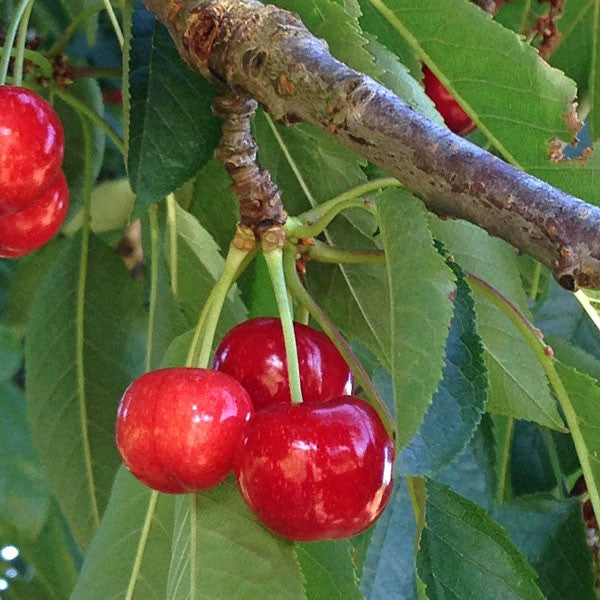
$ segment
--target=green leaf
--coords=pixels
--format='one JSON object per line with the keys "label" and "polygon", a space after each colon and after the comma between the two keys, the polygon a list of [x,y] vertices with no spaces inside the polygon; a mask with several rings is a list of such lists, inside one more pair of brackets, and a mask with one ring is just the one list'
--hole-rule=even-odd
{"label": "green leaf", "polygon": [[366,181],[366,177],[361,167],[366,165],[366,160],[340,144],[329,135],[309,125],[298,125],[292,129],[283,127],[273,122],[269,116],[259,110],[254,122],[254,133],[260,149],[259,160],[262,167],[269,170],[273,179],[285,193],[284,199],[286,208],[291,215],[298,214],[316,204],[324,202],[340,194],[350,188]]}
{"label": "green leaf", "polygon": [[535,581],[535,574],[522,555],[509,539],[506,531],[483,510],[468,500],[457,495],[448,488],[432,481],[427,484],[426,527],[422,533],[420,550],[417,556],[417,569],[420,577],[426,585],[427,596],[430,600],[471,598],[475,593],[478,600],[515,599],[531,600],[544,598]]}
{"label": "green leaf", "polygon": [[315,36],[326,40],[329,50],[334,57],[361,72],[374,76],[380,71],[375,67],[373,58],[366,49],[367,41],[363,36],[357,19],[349,15],[342,6],[330,0],[304,0],[300,2],[293,0],[278,0],[277,5],[285,9],[297,12],[305,25]]}
{"label": "green leaf", "polygon": [[0,521],[0,543],[4,540],[16,546],[20,553],[16,566],[25,573],[21,580],[10,580],[7,598],[12,599],[41,600],[62,600],[68,598],[77,578],[77,568],[80,558],[74,550],[74,544],[66,529],[64,520],[55,504],[51,503],[44,526],[34,539],[23,537],[18,532],[7,530]]}
{"label": "green leaf", "polygon": [[395,462],[399,475],[431,475],[448,466],[465,448],[479,424],[487,402],[487,371],[482,343],[476,329],[474,301],[461,269],[456,264],[453,269],[459,280],[454,302],[454,312],[446,345],[443,377],[419,431],[403,449]]}
{"label": "green leaf", "polygon": [[144,359],[145,317],[139,288],[112,249],[91,235],[88,246],[84,246],[82,236],[78,234],[67,242],[46,275],[31,309],[25,347],[27,399],[34,441],[40,456],[49,487],[54,494],[80,545],[85,548],[96,530],[109,496],[114,476],[120,460],[114,441],[114,421],[119,399],[127,385],[143,370]]}
{"label": "green leaf", "polygon": [[[85,171],[85,159],[84,136],[80,119],[88,119],[81,115],[71,106],[59,98],[56,98],[54,106],[60,118],[65,136],[65,154],[62,168],[69,184],[70,215],[75,214],[81,207],[83,203],[83,194]],[[91,77],[78,80],[68,88],[68,94],[74,97],[98,115],[103,115],[104,108],[99,84]],[[92,175],[93,182],[98,177],[102,164],[105,146],[105,136],[99,127],[88,121],[91,130],[93,150]]]}
{"label": "green leaf", "polygon": [[[70,600],[104,600],[108,598],[125,598],[128,588],[135,591],[129,596],[130,600],[164,599],[168,574],[169,554],[168,549],[171,543],[175,497],[170,495],[156,493],[140,483],[122,466],[118,472],[109,502],[100,527],[91,544]],[[134,571],[135,560],[139,561],[139,571]],[[144,541],[142,533],[147,527],[147,537]]]}
{"label": "green leaf", "polygon": [[[479,331],[485,347],[490,379],[490,396],[487,408],[490,412],[537,422],[548,427],[561,430],[563,426],[555,401],[550,392],[544,371],[530,346],[502,312],[489,301],[475,295]],[[464,222],[441,222],[432,220],[433,233],[442,240],[456,260],[463,268],[481,277],[497,289],[522,310],[526,316],[530,316],[517,265],[514,249],[500,239],[492,238],[483,230]]]}
{"label": "green leaf", "polygon": [[[191,324],[195,325],[197,318],[202,307],[216,281],[222,274],[224,261],[214,240],[199,223],[196,218],[176,205],[177,264],[177,272],[178,290],[176,298],[180,303],[184,313]],[[246,309],[241,301],[238,289],[235,285],[230,291],[222,312],[220,330],[221,334],[246,317]],[[170,262],[170,253],[168,249],[173,240],[168,235],[165,250],[168,266],[172,273],[173,266]]]}
{"label": "green leaf", "polygon": [[16,374],[20,367],[22,362],[22,354],[21,341],[16,333],[0,322],[0,382],[7,381],[11,379]]}
{"label": "green leaf", "polygon": [[388,507],[376,523],[368,549],[361,576],[361,589],[368,600],[389,600],[399,598],[403,600],[417,600],[417,594],[415,580],[415,557],[414,542],[416,527],[410,498],[405,478],[396,481]]}
{"label": "green leaf", "polygon": [[495,432],[490,414],[484,414],[479,426],[467,446],[454,462],[435,478],[437,482],[449,485],[454,492],[489,510],[495,505],[497,493],[496,460],[495,445]]}
{"label": "green leaf", "polygon": [[26,405],[21,391],[11,383],[0,383],[0,412],[2,416],[0,423],[0,438],[3,442],[0,446],[0,524],[0,530],[8,526],[19,532],[20,536],[32,540],[38,536],[46,521],[49,504],[49,494],[42,475],[38,459],[32,444],[30,429],[26,416]]}
{"label": "green leaf", "polygon": [[298,544],[295,549],[305,582],[306,595],[308,600],[363,600],[363,596],[358,588],[354,566],[351,555],[352,547],[347,540],[337,540]]}
{"label": "green leaf", "polygon": [[592,569],[592,553],[587,545],[585,528],[582,516],[580,500],[575,499],[560,502],[542,497],[528,497],[511,504],[501,506],[498,512],[498,519],[507,529],[512,539],[538,573],[538,583],[547,600],[597,600]]}
{"label": "green leaf", "polygon": [[191,495],[181,497],[177,500],[173,544],[173,551],[166,596],[171,600],[190,599],[190,565],[193,560],[196,576],[197,599],[216,600],[298,600],[305,600],[303,581],[292,544],[268,532],[251,514],[244,503],[232,478],[217,486],[194,497],[196,504],[197,551],[193,557],[190,551],[192,530],[190,526],[190,513]]}
{"label": "green leaf", "polygon": [[194,215],[200,223],[216,241],[222,254],[226,255],[236,230],[236,226],[239,219],[239,204],[237,199],[230,189],[232,183],[222,163],[216,159],[212,159],[205,165],[196,178],[194,183],[192,204],[189,212]]}
{"label": "green leaf", "polygon": [[397,420],[397,443],[400,448],[407,444],[418,429],[441,379],[444,360],[444,349],[453,310],[450,295],[455,289],[454,275],[434,246],[432,237],[427,225],[427,214],[423,204],[405,190],[390,189],[377,195],[377,205],[380,215],[381,235],[385,252],[390,294],[390,308],[389,327],[391,338],[390,351]]}
{"label": "green leaf", "polygon": [[153,17],[142,5],[138,3],[134,12],[130,54],[129,79],[130,109],[129,113],[127,165],[131,184],[137,195],[135,215],[140,216],[152,203],[157,202],[191,178],[210,158],[218,140],[219,128],[210,108],[213,89],[206,79],[194,72],[182,61],[167,29]]}

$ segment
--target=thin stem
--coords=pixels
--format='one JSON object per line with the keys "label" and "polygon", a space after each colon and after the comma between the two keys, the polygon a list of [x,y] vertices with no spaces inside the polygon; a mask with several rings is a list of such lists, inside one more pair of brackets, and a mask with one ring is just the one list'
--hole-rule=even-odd
{"label": "thin stem", "polygon": [[[366,194],[390,187],[402,187],[402,185],[397,179],[389,177],[373,180],[357,186],[331,199],[300,215],[295,218],[296,223],[292,222],[288,227],[286,224],[286,232],[291,233],[291,228],[296,235],[296,229],[300,230],[298,237],[313,237],[322,231],[312,235],[303,235],[302,227],[310,227],[330,213],[334,213],[330,220],[341,211],[354,206],[364,208],[370,212],[374,213],[376,209],[364,201],[358,200]],[[309,224],[298,226],[298,221]]]}
{"label": "thin stem", "polygon": [[380,263],[385,261],[385,253],[381,250],[367,250],[361,251],[337,249],[321,243],[318,243],[313,246],[300,246],[299,250],[311,259],[319,262],[339,264],[341,263],[352,264],[365,264]]}
{"label": "thin stem", "polygon": [[131,600],[133,599],[140,572],[147,543],[153,519],[156,511],[156,507],[159,495],[158,491],[152,491],[150,497],[145,519],[141,533],[135,558],[126,593],[124,600]]}
{"label": "thin stem", "polygon": [[295,265],[295,250],[291,247],[286,247],[284,251],[284,268],[286,283],[294,298],[304,306],[319,325],[332,341],[352,371],[357,382],[362,388],[364,393],[371,404],[377,411],[390,436],[394,438],[394,420],[389,410],[381,398],[375,386],[358,360],[347,342],[329,318],[313,299],[303,285],[298,276]]}
{"label": "thin stem", "polygon": [[540,262],[536,261],[533,275],[530,293],[530,297],[534,302],[536,300],[539,293],[539,288],[541,276],[542,266]]}
{"label": "thin stem", "polygon": [[24,54],[25,47],[29,22],[34,0],[30,0],[24,12],[19,26],[16,46],[16,50],[14,66],[14,75],[15,85],[20,86],[22,85],[23,74]]}
{"label": "thin stem", "polygon": [[47,56],[52,57],[62,53],[73,35],[81,26],[87,22],[90,17],[104,8],[104,2],[100,2],[91,6],[79,13],[75,19],[68,25],[63,34],[55,43],[49,51],[48,50]]}
{"label": "thin stem", "polygon": [[147,340],[146,361],[145,368],[149,372],[151,368],[154,333],[155,316],[158,296],[158,286],[159,234],[157,211],[156,205],[151,205],[149,211],[150,237],[150,258],[151,262],[150,277],[150,292],[148,321]]}
{"label": "thin stem", "polygon": [[178,256],[177,233],[176,202],[175,195],[171,193],[166,197],[167,219],[167,224],[169,235],[169,255],[171,282],[171,287],[174,298],[178,299]]}
{"label": "thin stem", "polygon": [[89,434],[85,371],[84,345],[85,341],[85,305],[88,264],[91,214],[91,194],[93,182],[93,175],[92,171],[93,157],[92,136],[89,124],[86,120],[80,117],[84,141],[84,155],[83,217],[80,258],[78,280],[76,315],[76,365],[80,423],[82,443],[84,450],[86,476],[92,511],[92,515],[95,526],[99,526],[100,520],[100,513],[96,496],[96,486],[93,473]]}
{"label": "thin stem", "polygon": [[506,496],[510,474],[510,463],[513,435],[514,433],[515,419],[511,417],[506,417],[508,422],[504,442],[502,449],[497,493],[498,503],[503,504],[506,500]]}
{"label": "thin stem", "polygon": [[6,33],[3,56],[0,62],[0,85],[4,85],[7,78],[11,55],[11,50],[13,47],[17,30],[20,22],[26,10],[30,0],[20,0],[15,12],[15,14]]}
{"label": "thin stem", "polygon": [[292,314],[286,286],[283,265],[283,251],[279,248],[264,252],[265,261],[267,265],[279,312],[283,331],[291,398],[292,404],[298,404],[302,402],[299,366]]}
{"label": "thin stem", "polygon": [[121,27],[116,17],[115,13],[111,4],[110,0],[104,0],[104,6],[107,12],[116,36],[120,46],[122,49],[124,42],[124,38]]}
{"label": "thin stem", "polygon": [[531,347],[543,368],[563,412],[574,443],[588,489],[593,508],[596,514],[600,514],[600,495],[595,481],[588,451],[579,426],[578,417],[560,377],[557,372],[553,360],[546,352],[547,346],[540,338],[536,329],[527,319],[519,309],[497,290],[476,276],[468,273],[467,278],[474,289],[493,303],[508,317]]}
{"label": "thin stem", "polygon": [[188,354],[186,365],[191,366],[195,365],[204,368],[208,366],[216,329],[223,306],[230,288],[250,261],[253,254],[247,251],[237,249],[232,243],[229,250],[221,277],[215,284],[200,314]]}
{"label": "thin stem", "polygon": [[197,507],[198,494],[194,493],[190,495],[190,597],[189,595],[190,600],[196,600],[196,586],[197,568],[198,546]]}
{"label": "thin stem", "polygon": [[113,142],[121,154],[125,157],[125,148],[124,143],[117,134],[98,114],[81,101],[70,94],[61,90],[58,88],[54,88],[53,92],[62,100],[84,115],[104,132]]}

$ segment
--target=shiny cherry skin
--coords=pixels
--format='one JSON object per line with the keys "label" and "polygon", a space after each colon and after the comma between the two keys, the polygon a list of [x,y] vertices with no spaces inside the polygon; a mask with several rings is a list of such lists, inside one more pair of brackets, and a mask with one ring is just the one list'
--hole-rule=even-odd
{"label": "shiny cherry skin", "polygon": [[471,132],[477,127],[469,116],[460,106],[449,91],[448,91],[428,67],[423,66],[423,82],[426,93],[433,102],[436,108],[443,118],[446,124],[450,130],[459,135],[466,135]]}
{"label": "shiny cherry skin", "polygon": [[50,186],[34,204],[17,213],[0,217],[0,257],[9,258],[21,257],[32,252],[46,243],[57,233],[65,219],[69,205],[69,191],[64,174],[60,172]]}
{"label": "shiny cherry skin", "polygon": [[22,87],[5,85],[0,87],[0,216],[18,212],[30,205],[47,189],[56,177],[62,165],[64,150],[64,135],[60,119],[50,104],[35,92]]}
{"label": "shiny cherry skin", "polygon": [[[227,333],[216,350],[213,365],[217,369],[230,375],[239,381],[248,392],[257,411],[274,404],[291,404],[283,330],[279,318],[262,317],[248,320],[237,325]],[[294,323],[303,398],[304,402],[319,402],[333,397],[353,393],[353,376],[347,364],[331,340],[323,333],[300,323]]]}
{"label": "shiny cherry skin", "polygon": [[243,445],[236,458],[235,471],[241,493],[250,509],[267,528],[285,538],[296,541],[311,541],[346,538],[358,534],[374,523],[383,511],[390,497],[393,481],[394,446],[375,410],[362,399],[351,396],[342,396],[325,402],[294,405],[275,405],[254,414],[245,431]]}
{"label": "shiny cherry skin", "polygon": [[116,429],[117,446],[126,465],[135,477],[154,490],[170,493],[182,493],[207,489],[221,482],[232,469],[234,456],[242,441],[243,431],[253,411],[251,400],[240,384],[228,375],[213,370],[192,368],[167,368],[146,373],[134,381],[124,393],[118,411]]}

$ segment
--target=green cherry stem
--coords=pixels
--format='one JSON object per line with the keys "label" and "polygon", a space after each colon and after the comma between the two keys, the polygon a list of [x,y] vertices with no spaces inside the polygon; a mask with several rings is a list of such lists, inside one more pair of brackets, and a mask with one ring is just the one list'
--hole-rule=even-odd
{"label": "green cherry stem", "polygon": [[385,261],[385,253],[381,250],[344,250],[331,247],[319,241],[315,241],[315,245],[299,245],[299,251],[307,256],[311,259],[319,262],[341,264],[339,263],[354,264],[364,264],[381,263]]}
{"label": "green cherry stem", "polygon": [[31,0],[20,0],[15,12],[15,14],[7,30],[5,38],[4,51],[0,63],[0,85],[4,85],[6,83],[11,55],[11,50],[14,44],[15,38],[19,24]]}
{"label": "green cherry stem", "polygon": [[123,33],[112,6],[110,0],[103,0],[104,6],[109,16],[110,21],[118,41],[120,47],[122,48],[124,43],[124,38]]}
{"label": "green cherry stem", "polygon": [[223,273],[213,288],[203,307],[198,320],[188,354],[186,366],[196,366],[204,368],[208,365],[217,324],[225,301],[230,288],[252,259],[255,253],[245,249],[240,251],[232,243],[225,261]]}
{"label": "green cherry stem", "polygon": [[24,56],[27,34],[31,12],[33,7],[34,0],[31,0],[27,5],[21,20],[18,30],[14,67],[14,73],[15,85],[20,86],[22,85],[23,76]]}
{"label": "green cherry stem", "polygon": [[283,266],[283,253],[281,248],[276,248],[263,252],[271,280],[281,320],[283,331],[292,404],[297,404],[302,402],[299,366],[292,313],[288,296]]}
{"label": "green cherry stem", "polygon": [[79,112],[87,117],[92,123],[100,128],[113,142],[121,154],[125,156],[125,147],[124,143],[103,118],[85,104],[70,94],[55,87],[52,90],[59,98]]}
{"label": "green cherry stem", "polygon": [[554,360],[548,351],[548,347],[540,337],[538,331],[517,306],[491,285],[471,273],[467,273],[467,278],[472,288],[495,305],[508,317],[531,347],[542,367],[560,405],[566,420],[581,465],[593,508],[596,514],[600,514],[600,494],[594,476],[589,454],[579,424],[579,420],[568,393],[554,365]]}
{"label": "green cherry stem", "polygon": [[376,409],[390,436],[394,438],[394,421],[390,412],[380,396],[375,386],[347,342],[329,318],[313,299],[303,285],[298,276],[295,263],[295,249],[289,245],[284,251],[284,268],[286,283],[294,298],[307,309],[310,314],[329,337],[352,370],[357,382],[362,388],[371,405]]}
{"label": "green cherry stem", "polygon": [[367,193],[391,187],[402,186],[395,178],[380,178],[355,187],[308,211],[294,218],[289,219],[285,226],[285,230],[289,238],[300,238],[313,237],[321,233],[325,228],[341,211],[355,207],[362,208],[373,214],[376,209],[367,201],[360,198]]}

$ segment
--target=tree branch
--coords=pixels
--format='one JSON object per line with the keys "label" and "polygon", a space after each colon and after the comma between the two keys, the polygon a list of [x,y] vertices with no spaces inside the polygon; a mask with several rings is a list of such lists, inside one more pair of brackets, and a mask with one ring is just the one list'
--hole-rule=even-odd
{"label": "tree branch", "polygon": [[289,125],[300,122],[310,123],[326,131],[396,177],[436,214],[469,220],[526,252],[550,268],[560,285],[569,290],[585,287],[600,289],[600,210],[521,171],[422,116],[381,85],[334,59],[323,42],[311,34],[295,14],[252,0],[145,0],[147,5],[168,27],[181,55],[190,66],[211,79],[258,100],[279,122]]}

